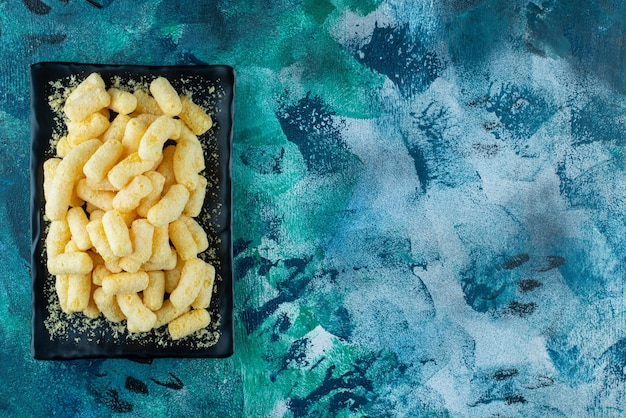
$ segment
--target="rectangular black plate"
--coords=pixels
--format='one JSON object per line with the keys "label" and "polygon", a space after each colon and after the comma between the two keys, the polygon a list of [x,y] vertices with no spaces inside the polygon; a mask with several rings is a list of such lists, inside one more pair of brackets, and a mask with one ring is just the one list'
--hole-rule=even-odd
{"label": "rectangular black plate", "polygon": [[[233,353],[233,323],[231,165],[234,89],[234,69],[226,65],[188,66],[156,66],[114,65],[47,62],[31,65],[31,197],[32,245],[31,273],[33,290],[31,352],[35,359],[69,359],[102,357],[113,358],[200,357],[227,357]],[[49,98],[55,91],[52,83],[60,81],[65,85],[72,75],[81,80],[93,72],[98,72],[109,87],[114,77],[120,77],[123,83],[129,80],[140,82],[159,76],[165,76],[177,90],[193,90],[194,101],[208,103],[214,123],[213,128],[198,138],[203,144],[207,163],[206,176],[215,180],[209,184],[202,214],[198,219],[209,235],[213,250],[205,260],[216,265],[216,292],[209,309],[213,323],[205,330],[216,339],[215,344],[199,343],[192,337],[166,343],[158,342],[167,331],[152,331],[138,336],[115,332],[113,327],[101,317],[98,321],[90,320],[81,314],[75,314],[66,321],[63,313],[50,306],[51,294],[54,290],[54,278],[47,273],[44,243],[46,223],[43,217],[43,161],[55,155],[51,141],[58,122],[49,104]],[[61,330],[54,329],[49,325],[55,321],[62,324]]]}

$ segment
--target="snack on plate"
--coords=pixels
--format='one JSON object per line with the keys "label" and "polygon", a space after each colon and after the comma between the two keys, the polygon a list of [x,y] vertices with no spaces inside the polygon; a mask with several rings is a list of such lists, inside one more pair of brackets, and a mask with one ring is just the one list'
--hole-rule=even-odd
{"label": "snack on plate", "polygon": [[49,222],[46,246],[48,272],[55,276],[55,289],[61,309],[67,314],[81,312],[90,318],[102,316],[112,323],[124,322],[129,333],[140,333],[167,326],[171,340],[177,340],[208,326],[212,317],[208,311],[215,282],[215,268],[199,256],[210,247],[207,233],[195,219],[200,213],[206,192],[207,180],[201,173],[205,166],[203,149],[198,137],[212,127],[211,116],[187,96],[179,94],[165,77],[155,77],[150,83],[148,91],[139,88],[132,92],[119,86],[107,86],[99,73],[92,73],[70,92],[63,106],[64,119],[67,124],[67,134],[58,141],[55,156],[44,163],[45,216]]}

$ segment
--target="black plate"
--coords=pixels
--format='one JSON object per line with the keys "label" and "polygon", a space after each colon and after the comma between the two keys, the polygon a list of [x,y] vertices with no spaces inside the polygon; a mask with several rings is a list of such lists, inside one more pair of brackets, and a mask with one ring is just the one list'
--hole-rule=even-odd
{"label": "black plate", "polygon": [[[32,304],[32,326],[31,353],[35,359],[67,359],[105,357],[145,358],[166,357],[227,357],[233,353],[233,322],[231,170],[234,81],[234,70],[228,66],[136,66],[48,62],[31,65],[31,192],[32,256],[31,269],[33,293]],[[209,105],[215,126],[199,138],[204,147],[207,168],[204,176],[210,179],[202,214],[198,219],[205,229],[212,243],[210,249],[201,256],[216,267],[216,288],[210,308],[213,323],[202,331],[202,338],[188,337],[174,342],[168,338],[166,329],[132,336],[102,319],[90,320],[82,314],[64,315],[54,301],[54,278],[47,273],[44,243],[46,225],[42,212],[44,201],[42,186],[43,180],[43,162],[55,154],[50,140],[59,127],[56,115],[49,105],[49,97],[59,89],[53,83],[58,82],[67,85],[71,77],[81,80],[92,72],[98,72],[108,85],[119,76],[124,84],[128,80],[140,82],[159,76],[165,76],[177,90],[193,90],[194,101]]]}

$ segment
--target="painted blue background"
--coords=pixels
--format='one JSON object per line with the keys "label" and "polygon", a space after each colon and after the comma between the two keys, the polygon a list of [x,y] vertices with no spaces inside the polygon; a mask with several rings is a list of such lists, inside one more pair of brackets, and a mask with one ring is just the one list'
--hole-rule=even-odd
{"label": "painted blue background", "polygon": [[[430,1],[368,0],[236,1],[0,0],[0,284],[0,416],[165,416],[302,417],[306,416],[441,417],[623,417],[626,375],[626,326],[624,292],[626,173],[626,71],[626,5],[619,1],[437,0]],[[222,360],[156,360],[149,364],[122,360],[38,362],[30,358],[29,191],[29,64],[48,60],[128,64],[230,64],[238,75],[233,165],[236,320],[236,355]]]}

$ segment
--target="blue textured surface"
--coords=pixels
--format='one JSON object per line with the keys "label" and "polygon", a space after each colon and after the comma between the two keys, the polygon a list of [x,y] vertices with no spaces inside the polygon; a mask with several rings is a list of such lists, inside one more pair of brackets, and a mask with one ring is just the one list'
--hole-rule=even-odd
{"label": "blue textured surface", "polygon": [[[0,272],[0,416],[105,416],[119,412],[137,416],[283,416],[622,417],[626,385],[626,329],[624,293],[626,166],[624,42],[626,7],[622,2],[466,0],[218,1],[26,0],[0,3],[0,123]],[[126,64],[229,64],[238,73],[233,165],[234,189],[236,344],[234,357],[218,360],[155,360],[150,365],[125,360],[36,362],[29,355],[30,300],[28,198],[29,112],[28,65],[50,60]]]}

